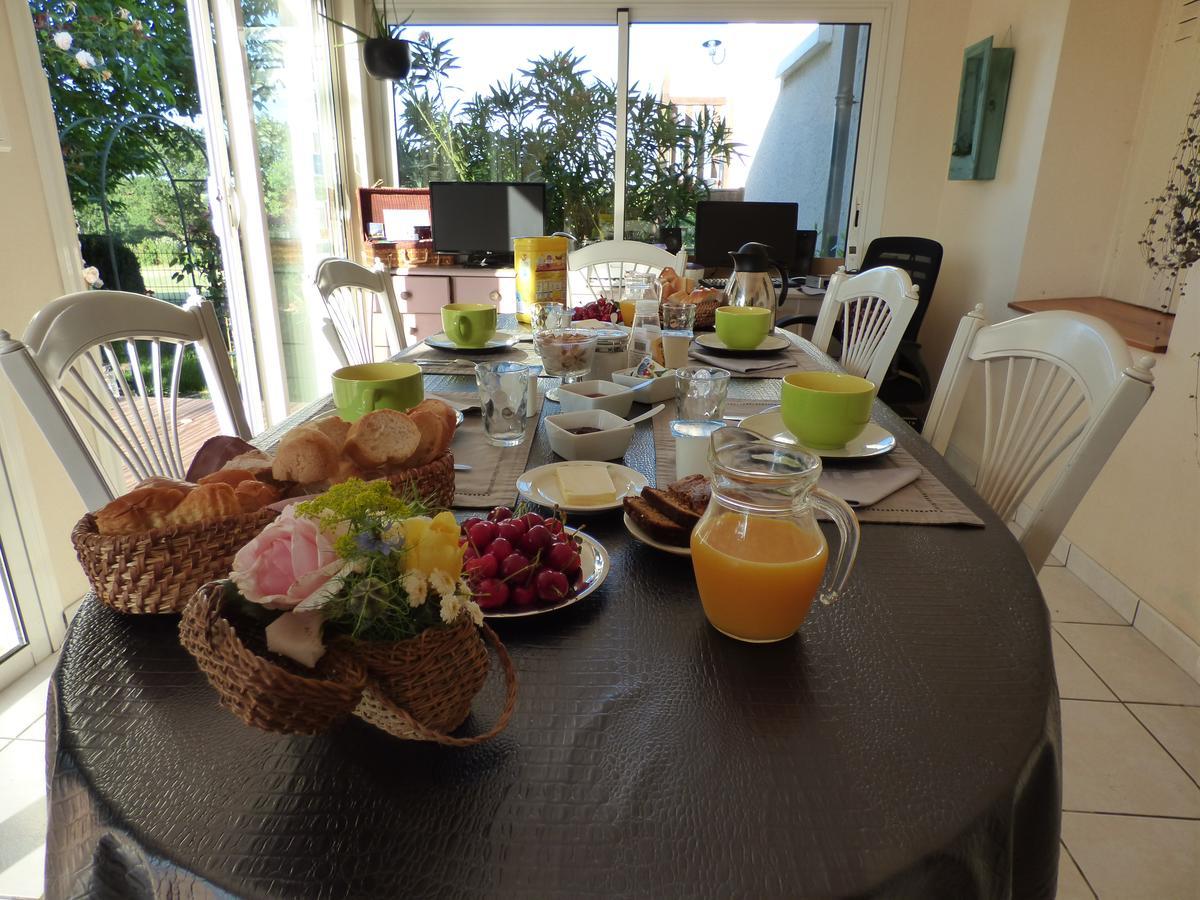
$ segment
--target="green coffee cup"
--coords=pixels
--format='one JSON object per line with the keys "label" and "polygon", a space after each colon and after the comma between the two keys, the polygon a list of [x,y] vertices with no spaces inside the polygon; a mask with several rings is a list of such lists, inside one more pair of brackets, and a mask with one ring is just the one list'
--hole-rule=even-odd
{"label": "green coffee cup", "polygon": [[497,308],[489,304],[451,303],[442,307],[441,313],[444,332],[451,341],[461,348],[483,348],[495,334],[497,327]]}
{"label": "green coffee cup", "polygon": [[416,364],[385,362],[344,367],[335,371],[332,377],[334,402],[339,415],[345,421],[354,422],[367,413],[382,408],[405,411],[419,404],[424,398],[422,371]]}
{"label": "green coffee cup", "polygon": [[717,308],[715,315],[715,329],[717,334],[727,347],[734,350],[750,350],[759,346],[772,329],[774,319],[770,310],[759,307],[745,307],[723,306]]}
{"label": "green coffee cup", "polygon": [[868,423],[876,388],[872,382],[852,375],[829,372],[792,372],[783,379],[781,391],[781,414],[785,426],[804,446],[814,449],[839,449],[859,435]]}

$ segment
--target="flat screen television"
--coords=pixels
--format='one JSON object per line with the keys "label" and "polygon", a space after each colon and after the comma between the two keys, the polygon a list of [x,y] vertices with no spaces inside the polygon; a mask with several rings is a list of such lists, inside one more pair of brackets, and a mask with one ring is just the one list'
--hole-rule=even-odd
{"label": "flat screen television", "polygon": [[701,265],[712,268],[732,268],[732,261],[729,253],[752,241],[768,245],[775,251],[774,257],[788,267],[795,260],[798,213],[798,204],[793,202],[698,201],[696,215],[694,260]]}
{"label": "flat screen television", "polygon": [[502,263],[511,259],[514,238],[541,236],[545,234],[545,185],[540,183],[470,182],[431,182],[429,186],[432,234],[435,250],[440,253],[468,254],[473,262],[485,265]]}

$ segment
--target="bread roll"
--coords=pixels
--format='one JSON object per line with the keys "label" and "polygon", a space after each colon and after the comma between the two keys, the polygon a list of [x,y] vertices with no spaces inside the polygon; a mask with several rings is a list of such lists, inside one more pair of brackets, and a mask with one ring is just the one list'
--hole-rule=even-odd
{"label": "bread roll", "polygon": [[234,487],[241,482],[255,479],[255,473],[245,469],[226,468],[210,474],[199,479],[199,485],[218,483],[223,483]]}
{"label": "bread roll", "polygon": [[312,422],[311,426],[322,432],[333,441],[339,452],[341,451],[352,423],[345,421],[338,416],[332,415]]}
{"label": "bread roll", "polygon": [[198,488],[188,493],[176,487],[168,486],[149,486],[136,489],[112,501],[94,514],[99,533],[107,535],[123,535],[139,533],[167,526],[170,514],[190,495],[195,493]]}
{"label": "bread roll", "polygon": [[408,413],[412,422],[417,426],[420,436],[418,444],[406,464],[411,467],[423,465],[435,458],[442,446],[446,427],[440,414],[436,410],[415,408]]}
{"label": "bread roll", "polygon": [[187,495],[166,517],[166,525],[187,525],[222,518],[240,513],[241,507],[233,487],[223,483],[212,483],[199,486]]}
{"label": "bread roll", "polygon": [[252,479],[239,482],[234,489],[238,502],[242,512],[254,512],[281,499],[281,493],[277,487]]}
{"label": "bread roll", "polygon": [[270,456],[261,450],[254,450],[232,458],[222,466],[222,470],[240,470],[249,471],[256,477],[265,472],[269,472],[272,466],[272,460]]}
{"label": "bread roll", "polygon": [[273,477],[282,481],[291,481],[307,484],[329,480],[336,474],[340,455],[333,441],[321,431],[311,426],[301,426],[288,432],[279,445],[272,468]]}
{"label": "bread roll", "polygon": [[393,410],[381,409],[366,414],[351,426],[344,449],[345,454],[354,462],[364,468],[372,468],[384,465],[403,465],[407,462],[419,445],[421,436],[417,427],[407,415]]}

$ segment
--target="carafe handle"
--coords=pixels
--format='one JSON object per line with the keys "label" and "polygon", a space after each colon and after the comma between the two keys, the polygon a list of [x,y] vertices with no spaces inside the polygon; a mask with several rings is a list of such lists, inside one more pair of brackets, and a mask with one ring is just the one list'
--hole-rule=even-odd
{"label": "carafe handle", "polygon": [[842,499],[820,488],[813,488],[809,494],[809,500],[814,507],[828,515],[837,528],[840,540],[836,557],[832,569],[827,569],[827,578],[819,597],[822,604],[827,605],[837,600],[848,579],[856,558],[860,536],[859,522],[851,507]]}

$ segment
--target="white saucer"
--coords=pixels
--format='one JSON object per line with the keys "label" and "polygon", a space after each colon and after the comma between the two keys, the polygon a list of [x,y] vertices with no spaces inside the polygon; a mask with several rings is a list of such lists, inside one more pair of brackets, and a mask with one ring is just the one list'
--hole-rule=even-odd
{"label": "white saucer", "polygon": [[758,346],[752,349],[740,350],[729,348],[721,338],[715,333],[703,333],[696,336],[695,341],[703,349],[723,354],[741,356],[745,355],[754,356],[776,352],[787,349],[792,346],[792,342],[786,338],[779,335],[768,334]]}
{"label": "white saucer", "polygon": [[691,557],[690,547],[684,547],[662,543],[652,538],[640,529],[627,513],[623,517],[625,525],[631,536],[640,542],[673,555]]}
{"label": "white saucer", "polygon": [[[890,432],[871,421],[858,436],[842,448],[830,450],[826,449],[806,448],[823,458],[852,459],[878,456],[890,452],[896,446],[896,439]],[[781,412],[777,409],[747,417],[738,425],[770,440],[794,446],[804,446],[784,425]]]}
{"label": "white saucer", "polygon": [[425,343],[437,349],[458,353],[479,353],[494,352],[509,348],[519,342],[519,336],[499,331],[482,347],[463,347],[454,343],[443,331],[425,338]]}
{"label": "white saucer", "polygon": [[[576,461],[569,461],[545,465],[527,471],[518,478],[516,486],[520,495],[533,503],[571,513],[595,513],[621,508],[623,498],[637,493],[650,482],[645,476],[633,469],[619,464]],[[565,504],[556,476],[556,470],[561,467],[577,467],[583,465],[605,465],[617,491],[614,501],[597,505],[583,506],[569,506]]]}

